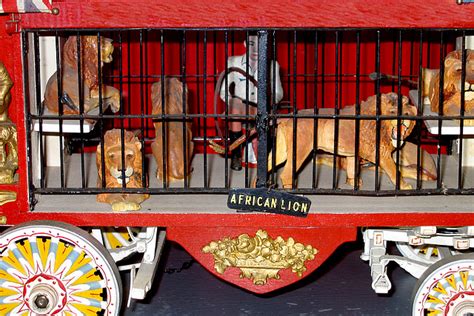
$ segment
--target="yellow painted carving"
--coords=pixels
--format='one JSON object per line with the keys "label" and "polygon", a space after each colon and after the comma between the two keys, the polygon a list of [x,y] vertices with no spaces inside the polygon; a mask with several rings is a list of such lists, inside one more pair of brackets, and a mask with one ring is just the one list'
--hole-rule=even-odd
{"label": "yellow painted carving", "polygon": [[240,277],[251,279],[255,285],[262,285],[266,284],[268,279],[280,279],[279,271],[282,269],[290,269],[300,277],[307,269],[304,263],[308,260],[313,260],[318,251],[310,245],[305,245],[298,243],[291,237],[285,241],[280,235],[274,239],[268,236],[267,232],[263,230],[258,230],[255,237],[251,237],[247,234],[243,234],[235,238],[225,237],[220,240],[211,242],[202,248],[203,253],[209,253],[213,255],[215,263],[214,267],[218,273],[222,274],[230,267],[238,267],[241,271]]}
{"label": "yellow painted carving", "polygon": [[[16,201],[17,197],[17,193],[14,191],[0,190],[0,205],[3,205],[7,203]],[[4,216],[0,216],[0,224],[5,224],[6,222],[6,217]],[[5,222],[2,221],[4,220]]]}
{"label": "yellow painted carving", "polygon": [[11,95],[10,90],[13,84],[9,75],[4,65],[0,61],[0,184],[10,184],[14,182],[14,176],[15,172],[18,167],[18,156],[17,133],[16,127],[8,117],[8,110],[11,100]]}

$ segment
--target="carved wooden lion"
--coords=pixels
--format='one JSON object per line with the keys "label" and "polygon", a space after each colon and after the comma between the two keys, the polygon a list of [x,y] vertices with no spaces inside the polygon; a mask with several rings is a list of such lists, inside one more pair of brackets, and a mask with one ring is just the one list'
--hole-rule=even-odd
{"label": "carved wooden lion", "polygon": [[[122,150],[121,133],[121,129],[114,129],[106,132],[104,136],[104,152],[103,156],[105,160],[105,180],[107,188],[122,188],[122,183],[125,182],[127,188],[143,188],[142,175],[142,161],[141,144],[138,138],[131,131],[125,131],[124,138],[124,147]],[[149,194],[133,194],[111,193],[106,193],[97,195],[97,201],[111,204],[114,211],[132,210],[136,210],[140,209],[140,203],[149,198]],[[102,146],[100,143],[97,148],[96,161],[98,172],[98,187],[102,187]],[[125,166],[121,165],[124,158]]]}
{"label": "carved wooden lion", "polygon": [[[64,114],[80,114],[80,90],[78,69],[79,65],[78,58],[78,42],[76,36],[72,36],[67,39],[62,50],[61,69],[61,80],[62,90],[58,96],[58,83],[57,72],[52,75],[48,81],[45,92],[44,100],[44,104],[51,113],[59,113],[58,97],[60,97]],[[82,84],[82,99],[84,107],[83,111],[86,113],[99,106],[99,81],[98,38],[95,36],[80,36],[80,66],[81,72],[80,76]],[[115,88],[110,86],[102,85],[102,97],[103,107],[111,106],[112,111],[117,112],[120,106],[120,92]],[[105,63],[110,63],[112,60],[113,47],[111,39],[102,37],[100,50],[101,62],[100,68]]]}
{"label": "carved wooden lion", "polygon": [[[193,153],[192,130],[191,121],[185,120],[183,132],[183,118],[175,118],[173,119],[155,119],[154,125],[156,134],[155,139],[151,145],[153,154],[157,164],[157,179],[163,179],[164,169],[163,157],[166,156],[166,168],[167,182],[177,180],[183,180],[187,174],[188,178],[191,171],[191,161]],[[151,114],[160,115],[163,113],[167,115],[183,115],[185,109],[188,113],[188,106],[183,107],[183,101],[188,100],[187,93],[187,89],[185,89],[185,94],[183,99],[183,83],[175,78],[165,78],[164,83],[165,94],[162,96],[162,82],[160,81],[153,84],[151,90],[153,108]],[[164,100],[165,108],[163,108],[163,98]],[[185,157],[186,159],[186,170],[185,167]]]}
{"label": "carved wooden lion", "polygon": [[[296,158],[293,155],[293,119],[284,119],[280,120],[277,127],[276,166],[286,162],[280,175],[281,180],[284,188],[291,188],[292,184],[293,158],[296,159],[296,172],[313,150],[314,124],[314,119],[302,118],[297,120],[296,141],[297,139]],[[355,177],[354,170],[356,161],[355,156],[355,120],[340,119],[338,132],[337,153],[334,152],[334,141],[335,119],[318,119],[317,148],[326,152],[343,156],[347,158],[347,182],[353,186]],[[396,165],[391,155],[397,145],[398,138],[403,145],[403,140],[410,134],[414,126],[414,121],[406,119],[400,120],[400,136],[397,131],[397,120],[381,120],[379,158],[381,169],[386,172],[392,182],[396,182]],[[360,120],[359,158],[374,163],[376,162],[376,120]],[[396,93],[381,94],[381,115],[396,116],[397,112],[398,98]],[[361,115],[370,115],[375,117],[376,111],[376,96],[372,96],[362,102],[360,107]],[[417,111],[415,107],[409,104],[408,98],[403,97],[402,104],[402,115],[416,115]],[[339,111],[341,115],[355,115],[355,106],[348,106]],[[410,189],[411,185],[400,179],[400,189]],[[312,109],[298,111],[299,115],[310,115],[314,113]],[[334,114],[333,109],[320,109],[319,114]],[[270,153],[268,163],[271,170],[272,153]]]}
{"label": "carved wooden lion", "polygon": [[[464,84],[462,80],[462,50],[457,50],[449,53],[444,60],[444,77],[443,90],[444,98],[442,112],[445,115],[451,115],[455,116],[460,115],[461,103],[461,85],[464,85],[465,115],[474,115],[474,50],[466,50],[466,63],[465,67],[466,73]],[[431,111],[438,113],[440,109],[439,101],[440,74],[439,70],[424,70],[424,77],[425,89],[425,94],[429,97],[431,104]],[[464,125],[474,125],[474,120],[465,120]]]}

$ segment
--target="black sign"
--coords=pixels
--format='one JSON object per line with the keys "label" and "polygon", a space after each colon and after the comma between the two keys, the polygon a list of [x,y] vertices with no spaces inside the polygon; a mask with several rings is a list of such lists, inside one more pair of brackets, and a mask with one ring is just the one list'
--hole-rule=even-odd
{"label": "black sign", "polygon": [[311,202],[308,198],[291,194],[283,191],[270,190],[266,188],[259,188],[257,189],[231,189],[229,193],[227,204],[229,208],[248,211],[253,211],[274,213],[302,217],[306,217],[310,211]]}

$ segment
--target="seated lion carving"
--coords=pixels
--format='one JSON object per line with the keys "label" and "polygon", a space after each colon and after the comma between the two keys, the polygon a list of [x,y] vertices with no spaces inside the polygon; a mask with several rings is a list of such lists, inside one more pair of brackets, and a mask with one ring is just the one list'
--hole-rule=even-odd
{"label": "seated lion carving", "polygon": [[[464,83],[461,82],[462,70],[462,50],[449,52],[444,61],[443,103],[442,108],[443,115],[458,116],[461,114],[461,85],[464,85],[464,115],[474,115],[474,50],[466,50],[465,81]],[[431,111],[437,113],[440,111],[439,97],[440,79],[440,71],[425,69],[423,74],[424,76],[424,95],[429,97],[431,104]],[[464,125],[474,125],[474,120],[464,120]]]}
{"label": "seated lion carving", "polygon": [[[63,114],[72,115],[80,113],[80,99],[78,57],[78,45],[76,36],[72,36],[67,39],[62,50],[61,67],[61,80],[62,90],[58,95],[58,81],[57,72],[52,75],[48,81],[45,92],[44,100],[44,104],[51,113],[59,113],[59,109],[58,96],[63,106]],[[87,113],[99,106],[99,81],[98,48],[98,38],[95,36],[80,36],[80,64],[82,88],[83,113]],[[102,90],[101,92],[103,108],[110,106],[113,112],[118,112],[120,105],[120,92],[115,88],[110,86],[102,85]],[[112,44],[112,40],[107,38],[102,37],[100,50],[101,62],[101,68],[104,63],[109,63],[113,60],[112,55],[114,49]]]}
{"label": "seated lion carving", "polygon": [[[338,133],[337,152],[334,152],[334,141],[335,119],[318,119],[317,148],[326,152],[346,157],[347,171],[347,184],[354,185],[355,176],[354,172],[356,163],[355,154],[355,120],[349,119],[340,119]],[[382,120],[380,132],[379,163],[381,168],[389,177],[392,182],[396,183],[396,165],[391,153],[396,149],[398,139],[401,146],[414,127],[414,121],[406,119],[400,120],[400,136],[397,131],[397,118],[392,120]],[[293,119],[283,119],[278,122],[276,140],[276,167],[286,162],[280,175],[281,180],[284,188],[292,188],[293,154]],[[296,155],[296,171],[298,171],[309,155],[313,151],[314,119],[302,118],[297,120],[296,138],[297,142]],[[376,162],[376,123],[375,119],[360,121],[359,158],[374,163]],[[381,94],[381,115],[397,116],[398,98],[396,93]],[[376,111],[376,96],[371,96],[365,101],[361,102],[360,109],[361,115],[370,115],[375,117]],[[416,115],[417,111],[415,107],[410,105],[407,97],[403,97],[402,104],[402,115]],[[340,110],[340,115],[355,115],[355,106],[349,106]],[[400,189],[411,189],[411,185],[407,183],[401,177],[400,182]],[[319,110],[319,114],[333,114],[334,110],[328,108]],[[297,112],[302,115],[310,115],[314,113],[312,109],[308,109]],[[273,150],[268,157],[269,170],[271,168]]]}
{"label": "seated lion carving", "polygon": [[[122,188],[125,181],[126,188],[143,188],[142,175],[142,162],[141,143],[137,137],[131,131],[125,131],[124,138],[124,150],[122,150],[121,133],[121,129],[114,129],[106,132],[104,136],[104,153],[102,154],[101,144],[98,145],[96,155],[96,161],[98,172],[98,187],[102,187],[102,177],[104,172],[105,178],[106,188]],[[148,194],[109,193],[97,194],[97,201],[111,204],[114,211],[136,210],[140,209],[140,203],[149,198]],[[102,171],[102,156],[104,157],[105,172]],[[122,166],[122,157],[125,162],[125,166]]]}
{"label": "seated lion carving", "polygon": [[[186,119],[183,130],[183,118],[162,120],[160,119],[154,119],[155,135],[155,139],[151,145],[152,151],[157,164],[157,179],[163,179],[165,166],[163,157],[166,156],[166,182],[178,180],[183,180],[186,176],[189,177],[191,170],[191,161],[193,153],[192,130],[191,122]],[[183,115],[184,108],[188,113],[188,106],[183,107],[183,83],[175,78],[165,78],[164,83],[165,94],[162,96],[162,82],[160,81],[153,84],[151,88],[152,103],[153,105],[152,114],[159,115],[163,113],[167,115]],[[187,88],[185,88],[185,99],[187,104]],[[163,110],[163,98],[165,107]]]}

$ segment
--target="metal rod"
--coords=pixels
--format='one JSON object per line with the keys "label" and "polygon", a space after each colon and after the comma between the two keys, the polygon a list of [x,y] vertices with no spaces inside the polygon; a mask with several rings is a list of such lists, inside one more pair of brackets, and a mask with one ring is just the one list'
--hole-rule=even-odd
{"label": "metal rod", "polygon": [[[186,80],[186,31],[183,29],[182,36],[180,62],[181,66],[182,84],[182,92],[183,90],[182,99],[182,113],[184,116],[187,112],[187,102],[186,93],[187,89]],[[183,119],[182,124],[182,137],[183,157],[184,178],[183,180],[184,186],[186,189],[189,185],[188,180],[188,176],[187,145],[187,136],[186,127],[187,121]]]}
{"label": "metal rod", "polygon": [[269,75],[268,50],[268,31],[258,31],[258,88],[257,86],[258,93],[257,97],[258,105],[257,122],[256,122],[258,134],[258,155],[257,180],[257,187],[262,188],[266,186],[267,178],[268,159],[267,134],[267,129],[268,125],[267,121],[268,117],[268,97],[270,92],[268,82]]}

